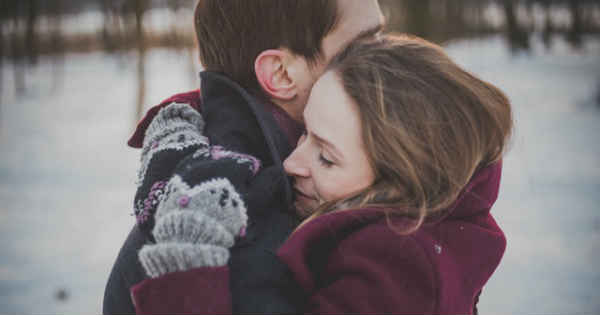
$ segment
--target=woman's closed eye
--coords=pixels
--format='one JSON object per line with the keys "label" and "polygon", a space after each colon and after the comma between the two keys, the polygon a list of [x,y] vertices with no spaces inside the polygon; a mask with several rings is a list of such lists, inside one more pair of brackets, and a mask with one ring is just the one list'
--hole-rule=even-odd
{"label": "woman's closed eye", "polygon": [[334,165],[334,162],[328,159],[324,156],[322,152],[320,152],[318,158],[321,165],[327,168],[328,168]]}

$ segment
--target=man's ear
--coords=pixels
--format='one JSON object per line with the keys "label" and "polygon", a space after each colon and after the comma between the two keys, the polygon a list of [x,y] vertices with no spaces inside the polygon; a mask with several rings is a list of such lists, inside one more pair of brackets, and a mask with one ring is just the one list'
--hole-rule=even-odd
{"label": "man's ear", "polygon": [[263,90],[271,98],[283,101],[290,101],[298,94],[297,85],[294,79],[289,73],[288,64],[291,57],[287,51],[275,49],[269,49],[271,50],[266,50],[259,54],[255,61],[255,71],[258,82]]}

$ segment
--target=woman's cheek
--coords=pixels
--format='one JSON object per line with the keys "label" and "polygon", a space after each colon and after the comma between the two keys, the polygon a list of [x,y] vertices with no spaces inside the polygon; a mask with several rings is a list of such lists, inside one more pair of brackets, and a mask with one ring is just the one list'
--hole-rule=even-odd
{"label": "woman's cheek", "polygon": [[340,186],[340,178],[333,173],[325,174],[327,172],[323,172],[318,178],[315,182],[315,188],[316,192],[321,200],[319,201],[324,202],[334,200],[340,198],[345,194],[341,191],[339,191]]}

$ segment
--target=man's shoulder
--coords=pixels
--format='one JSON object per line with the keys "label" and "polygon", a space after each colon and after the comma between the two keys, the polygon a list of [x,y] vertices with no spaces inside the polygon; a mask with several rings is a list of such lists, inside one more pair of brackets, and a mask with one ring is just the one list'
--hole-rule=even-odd
{"label": "man's shoulder", "polygon": [[139,122],[133,134],[127,142],[130,147],[137,148],[142,148],[145,132],[152,120],[161,109],[172,103],[184,103],[189,104],[198,111],[201,111],[201,94],[200,89],[189,91],[173,95],[159,103],[159,104],[152,107],[147,111],[145,115]]}

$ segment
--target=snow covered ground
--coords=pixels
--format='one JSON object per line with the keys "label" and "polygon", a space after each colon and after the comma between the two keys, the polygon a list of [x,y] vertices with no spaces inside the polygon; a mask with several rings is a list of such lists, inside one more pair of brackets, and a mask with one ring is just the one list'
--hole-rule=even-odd
{"label": "snow covered ground", "polygon": [[[12,85],[12,65],[5,63],[1,69],[4,83],[0,108],[0,314],[79,313],[100,313],[105,282],[118,250],[135,220],[131,217],[135,175],[138,164],[138,152],[124,145],[135,124],[137,83],[135,55],[115,56],[95,53],[82,55],[67,55],[62,66],[42,57],[39,66],[27,71],[26,79],[28,88],[24,96],[15,97]],[[503,89],[513,102],[516,126],[512,148],[505,160],[501,193],[493,212],[508,238],[508,247],[502,263],[485,288],[480,301],[480,314],[600,313],[600,214],[600,104],[600,40],[587,38],[581,51],[574,50],[557,38],[551,50],[546,51],[536,39],[530,52],[512,55],[500,36],[485,39],[456,41],[448,45],[448,53],[468,69]],[[192,76],[188,56],[169,50],[155,50],[148,53],[146,104],[151,105],[172,94],[194,88],[199,82]]]}
{"label": "snow covered ground", "polygon": [[508,238],[507,250],[502,262],[484,290],[480,303],[481,314],[598,314],[600,310],[600,227],[600,106],[600,41],[589,39],[582,51],[575,51],[557,38],[551,51],[546,51],[538,40],[533,40],[533,50],[528,54],[511,56],[500,38],[490,38],[482,41],[460,41],[448,46],[449,53],[463,66],[504,90],[512,101],[516,128],[512,146],[505,160],[500,196],[492,212]]}

